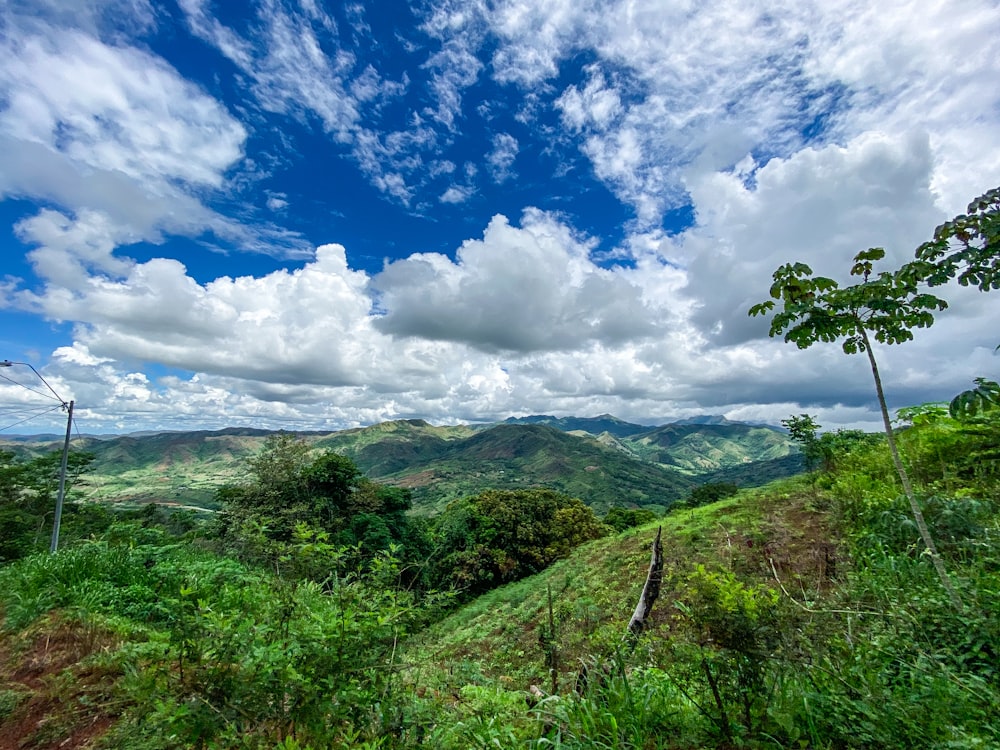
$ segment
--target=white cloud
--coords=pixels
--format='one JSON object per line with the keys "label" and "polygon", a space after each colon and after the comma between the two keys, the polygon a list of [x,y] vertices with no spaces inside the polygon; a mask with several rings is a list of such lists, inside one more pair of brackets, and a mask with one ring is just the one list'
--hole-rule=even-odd
{"label": "white cloud", "polygon": [[[696,9],[649,0],[556,0],[542,4],[517,0],[501,0],[475,24],[444,22],[457,14],[451,2],[440,3],[431,12],[435,29],[448,29],[450,43],[464,49],[479,49],[486,32],[495,46],[491,74],[500,83],[521,86],[534,120],[546,105],[557,109],[568,132],[581,137],[580,148],[592,162],[597,176],[635,210],[641,226],[655,226],[665,210],[688,201],[683,176],[693,164],[706,173],[727,168],[750,152],[787,157],[808,141],[844,143],[872,129],[893,133],[917,128],[929,132],[936,168],[932,183],[942,209],[956,212],[969,197],[1000,182],[1000,133],[995,116],[1000,92],[993,83],[1000,75],[1000,15],[990,0],[943,4],[932,0],[901,0],[876,6],[844,0],[820,5],[784,2],[763,7],[750,3],[706,2]],[[571,71],[579,58],[594,60],[585,66],[586,82],[572,82],[559,92],[550,88],[559,75]]]}
{"label": "white cloud", "polygon": [[275,192],[269,192],[267,194],[267,198],[266,205],[268,209],[277,212],[287,208],[289,204],[288,197],[285,193]]}
{"label": "white cloud", "polygon": [[423,65],[431,71],[430,90],[434,95],[436,106],[426,108],[424,113],[449,129],[453,129],[457,118],[461,115],[463,91],[476,82],[484,66],[478,56],[485,34],[488,11],[483,0],[443,0],[429,8],[421,29],[427,35],[438,42],[440,46]]}
{"label": "white cloud", "polygon": [[130,261],[114,256],[116,246],[136,240],[113,223],[104,213],[87,210],[81,212],[75,221],[56,211],[44,209],[35,216],[19,222],[15,228],[20,239],[28,244],[39,245],[27,255],[39,276],[58,286],[71,289],[76,287],[92,272],[118,278],[128,272]]}
{"label": "white cloud", "polygon": [[462,186],[452,185],[439,197],[439,201],[443,203],[454,204],[460,204],[469,200],[475,193],[475,189],[468,186]]}
{"label": "white cloud", "polygon": [[764,324],[745,315],[750,306],[766,297],[773,271],[784,262],[801,261],[810,264],[817,273],[845,280],[852,256],[869,247],[886,247],[891,261],[903,262],[945,217],[935,206],[931,189],[932,157],[927,137],[917,132],[896,139],[874,134],[861,137],[846,145],[803,150],[788,159],[774,159],[754,173],[755,188],[746,187],[744,177],[734,173],[694,174],[689,184],[695,204],[698,225],[664,246],[664,253],[685,262],[691,275],[687,291],[700,305],[693,318],[702,330],[720,343],[737,343],[761,334]]}
{"label": "white cloud", "polygon": [[219,105],[158,59],[132,48],[111,47],[78,32],[53,29],[48,36],[7,37],[0,50],[7,61],[0,68],[4,107],[0,117],[0,132],[25,143],[36,143],[94,169],[119,172],[136,180],[152,180],[158,184],[166,180],[179,180],[195,185],[220,187],[224,171],[241,157],[246,131]]}
{"label": "white cloud", "polygon": [[[52,27],[35,18],[26,30],[13,23],[0,43],[0,149],[5,155],[0,167],[0,197],[27,198],[56,204],[70,214],[61,219],[86,225],[87,243],[107,254],[120,242],[161,241],[164,232],[196,237],[208,231],[247,250],[296,255],[303,250],[301,238],[271,226],[248,226],[217,213],[203,203],[205,192],[223,188],[227,173],[242,159],[247,130],[220,104],[160,59],[135,48],[106,44],[79,31]],[[21,225],[27,239],[53,216],[44,212]],[[42,237],[47,249],[35,254],[35,258],[62,250]]]}
{"label": "white cloud", "polygon": [[155,26],[156,11],[147,0],[6,0],[4,10],[9,13],[4,20],[11,23],[16,22],[29,27],[36,23],[43,28],[48,26],[75,27],[101,38],[114,40],[133,34],[146,32]]}
{"label": "white cloud", "polygon": [[589,258],[590,244],[573,236],[569,228],[547,215],[531,210],[526,212],[520,228],[512,227],[504,216],[495,216],[480,240],[467,240],[458,251],[455,262],[439,254],[417,254],[389,264],[373,281],[387,314],[376,323],[380,330],[397,335],[463,342],[486,351],[501,350],[526,351],[553,349],[569,349],[595,340],[617,343],[654,334],[658,324],[643,301],[640,289],[629,281],[626,274],[597,267]]}
{"label": "white cloud", "polygon": [[511,168],[518,154],[519,146],[517,139],[507,133],[498,133],[492,139],[493,150],[485,157],[494,181],[501,184],[515,176]]}
{"label": "white cloud", "polygon": [[606,128],[610,126],[615,118],[622,110],[621,98],[618,91],[608,86],[604,76],[598,68],[591,66],[589,80],[582,90],[577,85],[570,85],[555,102],[555,106],[560,110],[565,126],[578,132],[586,127]]}

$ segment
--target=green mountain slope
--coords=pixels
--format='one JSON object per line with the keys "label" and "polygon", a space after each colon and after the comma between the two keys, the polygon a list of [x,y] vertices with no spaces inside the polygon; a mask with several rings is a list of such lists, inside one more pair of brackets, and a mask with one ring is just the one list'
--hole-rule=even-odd
{"label": "green mountain slope", "polygon": [[[526,417],[496,425],[433,426],[422,420],[402,420],[332,433],[297,433],[317,449],[331,449],[353,459],[371,478],[413,489],[417,507],[431,513],[453,499],[489,488],[550,487],[581,498],[600,512],[615,504],[664,507],[684,495],[694,485],[716,477],[712,472],[731,471],[740,486],[751,486],[796,471],[799,463],[784,461],[796,451],[785,434],[772,429],[739,424],[677,424],[651,429],[605,415],[593,418]],[[84,499],[111,502],[154,502],[212,508],[217,488],[240,479],[248,458],[260,451],[270,431],[232,427],[221,431],[173,432],[76,439],[72,449],[94,452],[95,462],[76,490]],[[60,449],[62,443],[56,436],[0,439],[0,448],[31,456]]]}
{"label": "green mountain slope", "polygon": [[625,437],[648,431],[648,427],[627,422],[608,414],[604,414],[594,418],[565,417],[559,418],[547,415],[535,415],[524,417],[513,417],[506,420],[503,424],[523,424],[546,425],[566,432],[583,431],[595,436],[603,433],[607,433],[615,437]]}
{"label": "green mountain slope", "polygon": [[[582,659],[620,644],[643,586],[650,558],[650,546],[659,525],[662,529],[665,564],[661,592],[649,624],[655,642],[667,635],[677,614],[674,603],[686,588],[688,578],[698,565],[736,571],[744,580],[773,585],[770,557],[785,580],[808,592],[826,588],[839,545],[832,515],[817,507],[808,484],[795,478],[784,486],[742,492],[739,496],[692,510],[674,511],[652,524],[588,543],[539,574],[484,594],[437,623],[411,643],[404,657],[412,663],[441,665],[441,679],[453,673],[458,684],[470,673],[509,682],[523,690],[533,683],[549,690],[552,676],[546,668],[546,656],[538,635],[547,627],[550,594],[560,658],[558,678],[560,690],[571,690]],[[454,669],[455,664],[465,664],[466,672]],[[441,691],[461,686],[445,684]]]}
{"label": "green mountain slope", "polygon": [[434,443],[431,438],[424,439],[412,452],[413,461],[401,470],[380,472],[387,462],[369,464],[370,451],[360,450],[353,457],[372,478],[412,489],[416,504],[427,510],[441,509],[450,501],[486,488],[514,489],[529,487],[549,487],[580,498],[600,512],[615,504],[649,506],[663,509],[684,495],[694,483],[676,472],[642,462],[606,447],[593,438],[574,435],[543,425],[502,424],[475,433],[465,438]]}
{"label": "green mountain slope", "polygon": [[630,453],[647,461],[695,475],[777,459],[798,453],[798,449],[785,432],[768,427],[739,424],[672,424],[620,439],[621,443]]}

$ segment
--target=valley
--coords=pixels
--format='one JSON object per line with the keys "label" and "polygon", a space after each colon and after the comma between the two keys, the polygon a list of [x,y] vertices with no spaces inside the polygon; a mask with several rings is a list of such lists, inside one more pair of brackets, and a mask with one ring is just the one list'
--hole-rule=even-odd
{"label": "valley", "polygon": [[[698,484],[724,480],[749,488],[803,469],[798,449],[783,431],[771,427],[727,422],[718,417],[651,427],[628,423],[606,415],[595,418],[527,417],[489,425],[434,426],[422,420],[404,420],[330,433],[294,433],[317,450],[330,449],[353,460],[371,479],[412,490],[416,513],[433,514],[457,498],[488,488],[508,489],[548,487],[580,498],[603,514],[611,506],[647,507],[660,513]],[[217,510],[216,493],[221,486],[240,481],[241,464],[260,450],[271,431],[231,428],[217,431],[179,432],[77,438],[72,444],[73,450],[92,452],[96,459],[76,490],[81,499],[113,504],[158,504]],[[59,449],[57,438],[0,438],[0,447],[25,456]]]}

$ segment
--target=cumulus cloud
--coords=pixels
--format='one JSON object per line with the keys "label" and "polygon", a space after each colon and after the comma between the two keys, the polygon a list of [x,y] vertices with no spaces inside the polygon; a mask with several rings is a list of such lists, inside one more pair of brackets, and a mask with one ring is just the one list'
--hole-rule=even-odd
{"label": "cumulus cloud", "polygon": [[698,225],[664,244],[663,251],[686,263],[691,277],[686,291],[699,302],[693,321],[719,344],[738,343],[761,335],[766,325],[746,317],[746,309],[766,296],[773,271],[784,262],[805,261],[819,274],[846,280],[851,257],[869,247],[886,247],[889,263],[911,259],[914,248],[946,217],[936,206],[931,188],[932,156],[926,133],[913,132],[895,139],[878,134],[862,136],[843,147],[807,148],[786,159],[776,158],[753,172],[755,187],[747,187],[745,176],[732,171],[693,176],[690,183]]}
{"label": "cumulus cloud", "polygon": [[[766,321],[746,317],[748,306],[766,297],[771,272],[784,261],[802,260],[821,273],[842,278],[853,254],[870,246],[885,246],[894,265],[977,193],[1000,182],[999,90],[1000,16],[990,0],[943,4],[914,0],[863,7],[849,0],[761,5],[710,0],[693,10],[652,0],[436,1],[420,6],[421,27],[406,31],[404,65],[391,78],[359,53],[374,41],[360,5],[335,18],[314,3],[255,5],[247,25],[226,27],[205,0],[180,0],[188,29],[231,62],[217,84],[247,95],[232,112],[134,39],[155,26],[157,14],[141,0],[76,4],[53,0],[34,5],[14,0],[0,50],[0,197],[29,198],[40,206],[15,226],[38,282],[3,281],[3,304],[74,326],[73,344],[58,349],[43,370],[63,394],[80,398],[82,419],[109,429],[128,429],[120,414],[133,414],[147,426],[240,424],[343,427],[412,415],[442,421],[503,419],[513,413],[613,414],[642,423],[710,411],[769,422],[808,408],[826,426],[877,424],[866,360],[825,345],[804,351],[766,338]],[[220,212],[212,197],[232,196],[234,170],[266,171],[244,162],[258,125],[289,120],[318,132],[386,197],[422,212],[439,203],[482,205],[491,188],[537,167],[527,155],[581,153],[595,177],[634,212],[635,223],[586,238],[565,217],[528,209],[517,226],[499,214],[424,252],[416,233],[406,251],[374,275],[352,268],[347,249],[334,243],[314,249],[288,230]],[[996,368],[996,301],[986,294],[948,289],[951,308],[911,344],[878,350],[888,394],[895,405],[948,396]],[[130,244],[207,234],[236,246],[305,260],[268,273],[198,278],[179,261],[148,247],[128,258]],[[285,186],[252,199],[279,217],[311,200],[304,186]],[[665,210],[690,204],[695,224],[668,237],[661,229]],[[479,129],[492,139],[467,149]],[[489,102],[471,101],[489,86]]]}
{"label": "cumulus cloud", "polygon": [[[159,58],[132,47],[108,44],[78,30],[52,27],[37,18],[22,27],[12,22],[0,45],[0,146],[5,156],[0,168],[0,197],[28,198],[58,204],[87,229],[89,242],[111,247],[126,240],[159,242],[165,232],[196,237],[208,232],[243,249],[294,255],[303,252],[302,238],[274,227],[246,225],[211,209],[203,202],[203,192],[223,188],[227,173],[242,159],[247,130],[225,108]],[[52,217],[42,212],[33,223],[41,226]],[[104,238],[96,237],[98,213]],[[32,224],[21,225],[30,237]],[[57,252],[56,245],[50,243],[48,253]]]}
{"label": "cumulus cloud", "polygon": [[387,314],[376,322],[379,330],[399,336],[417,336],[436,340],[459,341],[487,351],[500,350],[525,351],[572,348],[594,340],[621,342],[652,335],[657,327],[642,299],[641,290],[622,273],[597,267],[589,258],[590,243],[575,237],[567,226],[538,211],[527,211],[520,228],[511,226],[505,216],[495,216],[480,239],[463,242],[454,262],[442,255],[422,253],[389,264],[373,281]]}

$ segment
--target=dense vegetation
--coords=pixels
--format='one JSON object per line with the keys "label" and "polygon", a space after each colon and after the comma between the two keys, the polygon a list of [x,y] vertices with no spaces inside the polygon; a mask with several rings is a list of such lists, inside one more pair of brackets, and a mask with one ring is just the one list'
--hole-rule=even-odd
{"label": "dense vegetation", "polygon": [[[988,747],[1000,741],[1000,434],[996,411],[961,422],[935,405],[907,411],[908,427],[897,436],[943,556],[966,606],[953,609],[925,556],[883,442],[856,440],[811,475],[702,504],[725,486],[650,524],[591,542],[547,566],[541,557],[560,508],[581,515],[586,507],[549,491],[486,493],[451,507],[430,543],[459,558],[470,550],[512,549],[507,565],[476,567],[454,559],[437,571],[483,571],[482,589],[460,581],[466,596],[492,586],[491,574],[520,562],[539,574],[491,591],[456,609],[445,578],[416,586],[407,571],[405,533],[378,550],[356,537],[335,539],[353,526],[301,495],[301,510],[316,514],[315,528],[274,524],[268,564],[258,567],[225,522],[176,535],[150,517],[116,522],[93,540],[79,541],[57,555],[33,554],[0,570],[5,635],[0,651],[8,689],[0,694],[0,738],[18,726],[25,747],[47,747],[71,736],[107,747],[547,747],[554,743],[572,747]],[[634,649],[621,642],[643,576],[654,526],[663,525],[667,564],[652,624]],[[295,472],[303,489],[359,483],[366,503],[379,495],[344,462],[309,453]],[[252,474],[229,494],[263,492]],[[583,514],[570,527],[599,533],[595,518]],[[51,670],[43,682],[30,677],[42,664]],[[248,512],[235,503],[234,519]]]}
{"label": "dense vegetation", "polygon": [[[494,489],[459,498],[430,520],[412,515],[407,490],[374,482],[348,457],[286,436],[273,437],[246,465],[242,478],[218,490],[219,515],[212,523],[157,510],[82,519],[59,554],[36,553],[52,492],[52,459],[0,456],[0,515],[6,530],[0,591],[0,746],[27,748],[470,748],[984,748],[1000,746],[1000,405],[994,381],[983,379],[952,403],[905,408],[885,435],[820,431],[810,414],[793,416],[786,422],[814,471],[749,491],[721,481],[690,489],[668,513],[649,520],[647,508],[611,508],[602,524],[584,502],[548,488]],[[957,273],[983,288],[999,288],[995,228],[977,214],[961,227],[955,258],[937,244],[917,254],[922,266],[886,283],[943,283]],[[624,637],[660,527],[664,560],[656,606],[640,637]],[[836,340],[849,319],[826,320],[816,306],[836,286],[810,279],[812,299],[777,296],[815,317],[812,329]],[[989,257],[974,234],[981,225],[993,232]]]}
{"label": "dense vegetation", "polygon": [[[401,420],[332,433],[295,433],[315,450],[331,450],[352,460],[368,478],[410,490],[413,511],[428,515],[443,510],[449,502],[489,489],[550,488],[578,497],[601,513],[614,505],[643,505],[659,513],[699,482],[732,481],[745,488],[801,471],[800,456],[786,434],[773,428],[733,423],[679,423],[659,428],[644,427],[608,417],[589,419],[525,418],[524,424],[433,426],[421,420]],[[261,430],[231,428],[212,432],[146,434],[78,439],[73,446],[95,457],[86,476],[85,497],[91,500],[136,505],[151,503],[217,511],[217,489],[242,479],[247,461],[260,452],[271,433]],[[37,458],[58,447],[53,438],[0,438],[0,448],[14,452],[19,459]]]}

